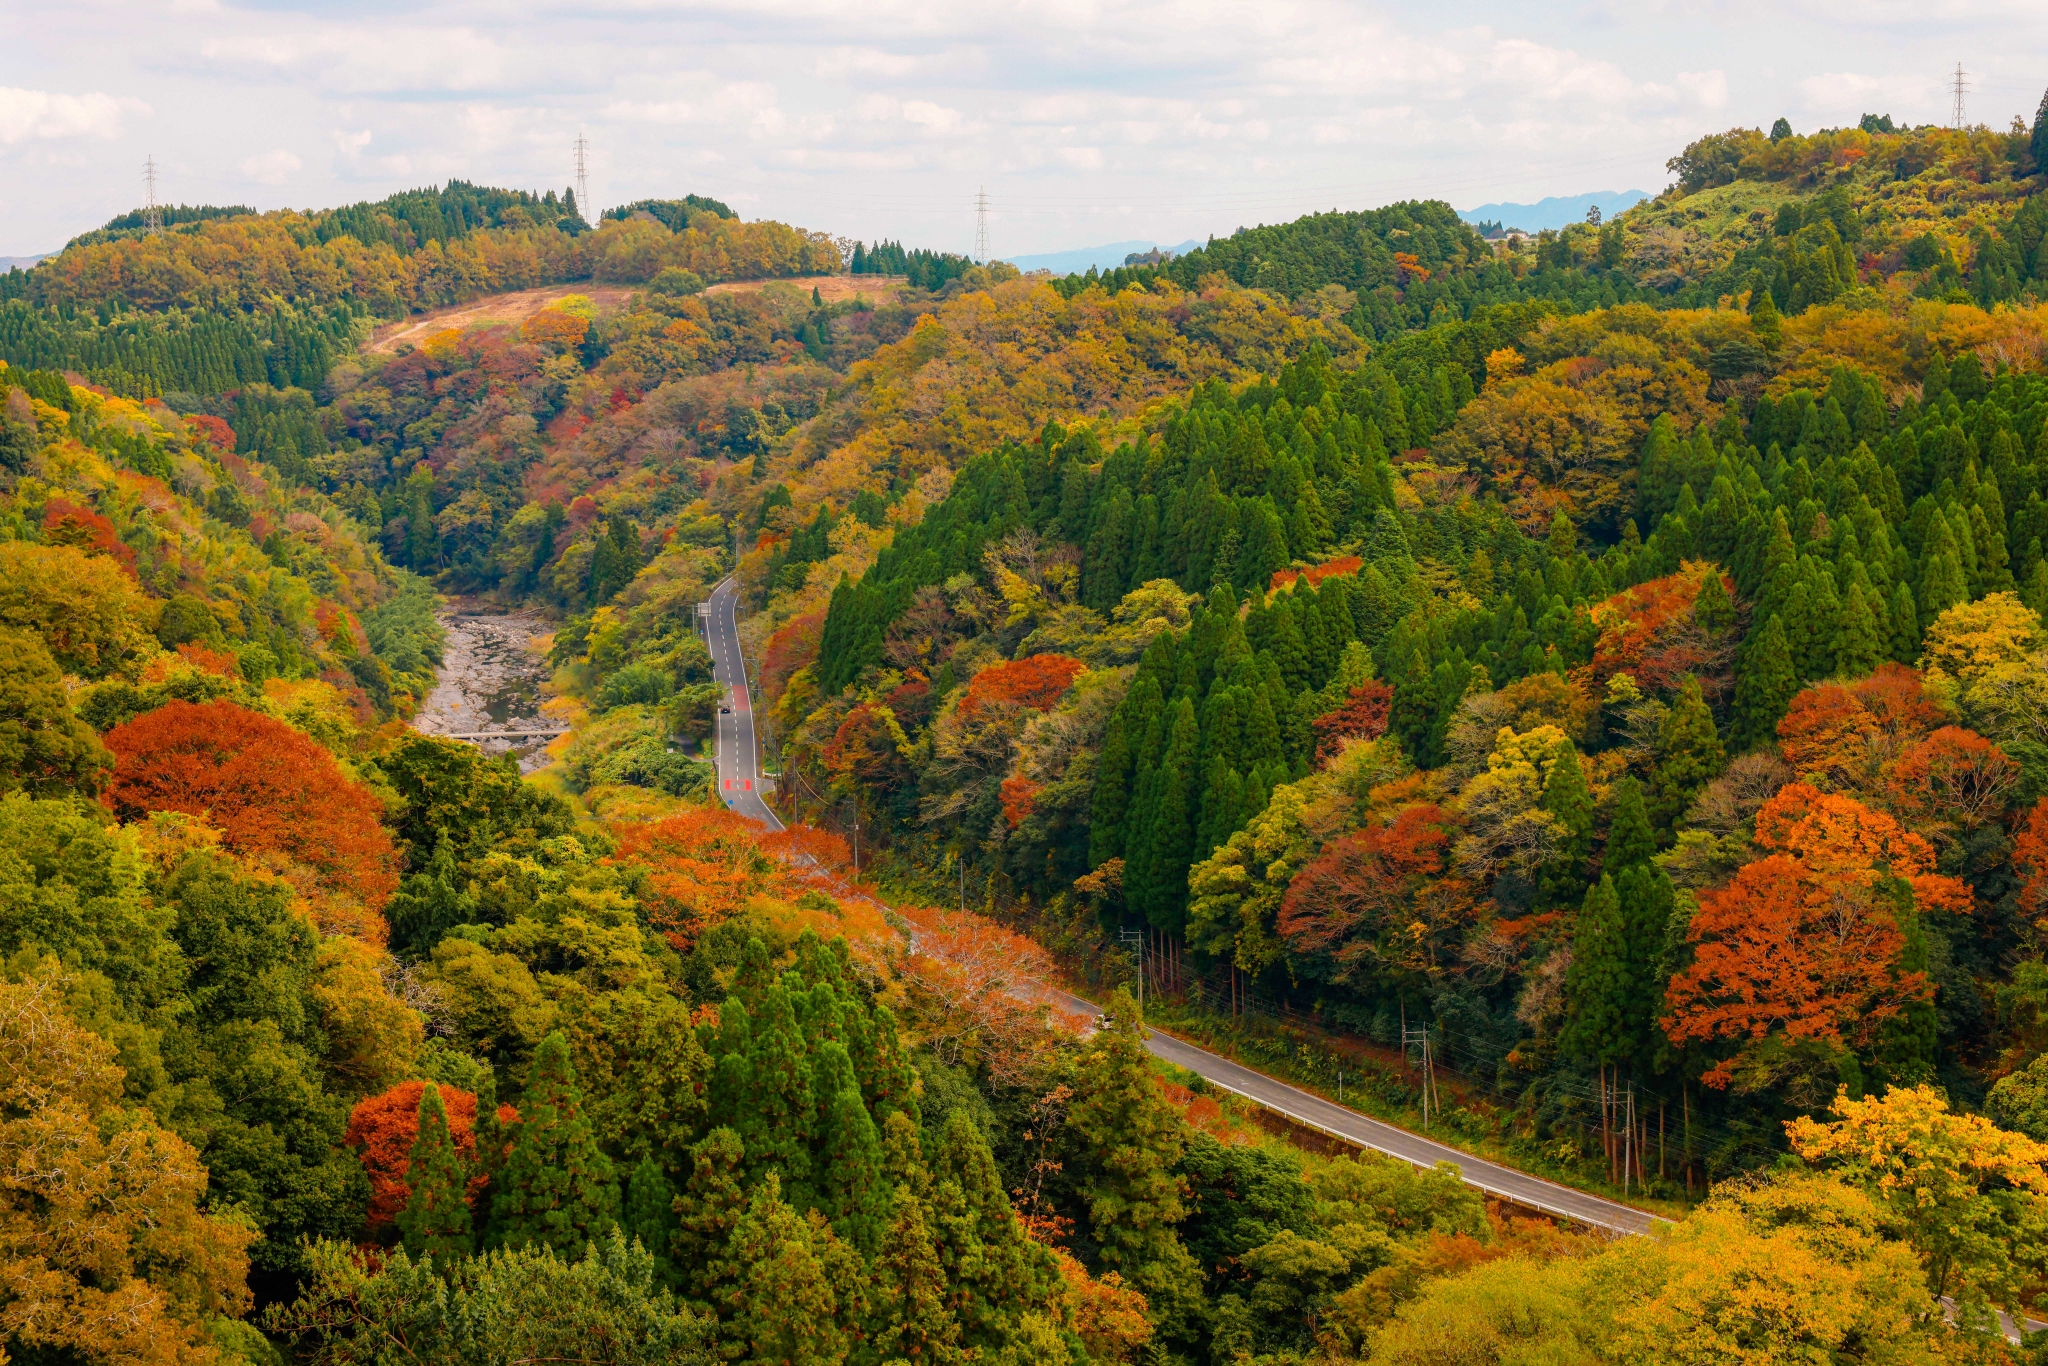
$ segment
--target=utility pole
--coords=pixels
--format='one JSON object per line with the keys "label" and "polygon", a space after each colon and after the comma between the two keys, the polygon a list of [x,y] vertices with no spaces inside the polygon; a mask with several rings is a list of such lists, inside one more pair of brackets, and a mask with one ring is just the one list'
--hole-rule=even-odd
{"label": "utility pole", "polygon": [[156,196],[157,172],[152,154],[145,160],[145,227],[150,236],[159,236],[163,233],[162,212]]}
{"label": "utility pole", "polygon": [[1403,1025],[1403,1044],[1404,1058],[1418,1044],[1421,1050],[1423,1077],[1422,1092],[1423,1128],[1428,1130],[1432,1108],[1440,1112],[1441,1104],[1436,1092],[1433,1064],[1433,1048],[1428,1025],[1412,1029]]}
{"label": "utility pole", "polygon": [[576,192],[578,211],[585,222],[595,226],[595,217],[590,203],[587,182],[587,159],[588,141],[580,130],[574,143]]}
{"label": "utility pole", "polygon": [[975,255],[979,264],[986,265],[989,260],[987,226],[988,197],[984,186],[978,189],[976,200],[977,221]]}
{"label": "utility pole", "polygon": [[1952,127],[1959,131],[1965,127],[1965,97],[1968,89],[1967,74],[1959,61],[1952,76]]}
{"label": "utility pole", "polygon": [[1142,1016],[1144,983],[1144,953],[1147,933],[1143,930],[1120,929],[1118,933],[1119,941],[1128,946],[1135,945],[1137,953],[1138,973],[1138,1006]]}

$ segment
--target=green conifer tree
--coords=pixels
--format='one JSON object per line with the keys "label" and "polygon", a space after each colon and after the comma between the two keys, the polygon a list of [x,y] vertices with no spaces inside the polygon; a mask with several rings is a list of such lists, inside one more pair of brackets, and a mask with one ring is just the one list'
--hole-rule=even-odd
{"label": "green conifer tree", "polygon": [[1138,1010],[1128,993],[1119,988],[1081,1055],[1065,1130],[1071,1157],[1067,1167],[1085,1204],[1103,1265],[1118,1271],[1147,1295],[1155,1322],[1179,1323],[1200,1311],[1200,1271],[1174,1229],[1187,1213],[1176,1171],[1184,1146],[1184,1124],[1156,1087]]}
{"label": "green conifer tree", "polygon": [[666,1284],[676,1287],[676,1271],[672,1259],[678,1223],[675,1210],[676,1196],[664,1170],[650,1155],[637,1164],[628,1179],[622,1224],[626,1232],[655,1258],[658,1277]]}
{"label": "green conifer tree", "polygon": [[804,1044],[787,987],[778,980],[761,992],[760,1008],[751,1031],[747,1055],[749,1090],[739,1101],[732,1124],[745,1148],[749,1186],[757,1186],[770,1171],[780,1176],[791,1202],[805,1208],[811,1203],[812,1170],[810,1152],[817,1111]]}
{"label": "green conifer tree", "polygon": [[1718,638],[1733,628],[1736,618],[1734,605],[1726,590],[1719,573],[1712,573],[1703,579],[1694,604],[1694,619],[1701,629]]}
{"label": "green conifer tree", "polygon": [[997,1354],[1016,1335],[1022,1315],[1044,1307],[1056,1288],[1058,1273],[1045,1248],[1029,1238],[1011,1206],[987,1141],[962,1109],[951,1112],[936,1161],[937,1191],[932,1197],[930,1218],[945,1271],[949,1301],[961,1326],[962,1346]]}
{"label": "green conifer tree", "polygon": [[558,1031],[547,1035],[536,1052],[518,1109],[520,1116],[510,1154],[495,1181],[487,1241],[492,1248],[543,1245],[565,1255],[580,1256],[586,1246],[618,1223],[619,1192],[611,1162],[598,1148],[582,1104],[565,1037]]}
{"label": "green conifer tree", "polygon": [[732,1235],[747,1210],[748,1200],[740,1181],[745,1152],[737,1136],[730,1128],[715,1128],[691,1149],[691,1170],[673,1206],[677,1221],[671,1240],[671,1256],[682,1294],[690,1303],[728,1323],[741,1311],[739,1280],[741,1268],[734,1263],[731,1246]]}
{"label": "green conifer tree", "polygon": [[729,1260],[740,1272],[729,1292],[736,1308],[724,1323],[732,1357],[750,1362],[824,1366],[844,1360],[850,1343],[842,1316],[842,1294],[854,1286],[835,1286],[822,1243],[832,1237],[828,1225],[810,1223],[782,1197],[779,1176],[771,1170],[756,1188],[746,1211],[732,1233]]}
{"label": "green conifer tree", "polygon": [[1793,668],[1790,649],[1781,619],[1773,615],[1752,637],[1737,673],[1732,722],[1734,742],[1738,749],[1747,750],[1773,741],[1777,725],[1792,697],[1799,691],[1799,682]]}
{"label": "green conifer tree", "polygon": [[1606,1067],[1624,1062],[1634,1049],[1628,1017],[1631,992],[1627,928],[1613,878],[1607,874],[1587,889],[1573,932],[1572,953],[1566,984],[1568,1011],[1559,1042],[1565,1052]]}
{"label": "green conifer tree", "polygon": [[894,1211],[884,1248],[875,1265],[873,1342],[878,1360],[949,1364],[961,1360],[959,1346],[960,1326],[950,1309],[945,1269],[934,1242],[925,1203],[907,1187],[897,1187],[893,1198]]}
{"label": "green conifer tree", "polygon": [[1552,817],[1558,840],[1539,876],[1539,891],[1545,905],[1569,905],[1583,897],[1587,881],[1586,865],[1591,853],[1594,818],[1593,805],[1577,750],[1568,739],[1555,748],[1541,792],[1539,806]]}
{"label": "green conifer tree", "polygon": [[1727,759],[1711,712],[1704,699],[1701,686],[1696,676],[1687,675],[1660,728],[1656,763],[1653,773],[1652,821],[1658,829],[1671,829],[1702,787],[1722,770]]}
{"label": "green conifer tree", "polygon": [[1894,586],[1890,615],[1890,658],[1897,662],[1910,665],[1918,658],[1921,638],[1920,617],[1912,591],[1902,579]]}
{"label": "green conifer tree", "polygon": [[431,1082],[422,1088],[418,1111],[418,1134],[411,1150],[408,1177],[413,1187],[407,1203],[396,1219],[407,1253],[415,1259],[431,1256],[441,1268],[472,1253],[472,1215],[466,1200],[466,1175],[450,1134],[439,1085]]}
{"label": "green conifer tree", "polygon": [[1861,585],[1851,582],[1844,596],[1840,624],[1835,641],[1836,669],[1842,676],[1858,679],[1871,673],[1886,654],[1878,619],[1873,613]]}
{"label": "green conifer tree", "polygon": [[818,1047],[813,1066],[813,1091],[820,1099],[818,1142],[814,1158],[819,1206],[841,1239],[871,1258],[879,1246],[888,1216],[887,1188],[883,1183],[881,1143],[860,1092],[851,1060],[843,1044],[829,1040]]}
{"label": "green conifer tree", "polygon": [[901,1112],[915,1125],[920,1122],[919,1076],[901,1039],[894,1013],[887,1006],[874,1004],[865,1025],[869,1044],[867,1056],[856,1060],[856,1070],[869,1111],[875,1122],[885,1124],[889,1116]]}
{"label": "green conifer tree", "polygon": [[1614,808],[1602,860],[1603,872],[1618,875],[1622,869],[1648,863],[1658,848],[1640,785],[1632,776],[1624,776],[1614,787]]}

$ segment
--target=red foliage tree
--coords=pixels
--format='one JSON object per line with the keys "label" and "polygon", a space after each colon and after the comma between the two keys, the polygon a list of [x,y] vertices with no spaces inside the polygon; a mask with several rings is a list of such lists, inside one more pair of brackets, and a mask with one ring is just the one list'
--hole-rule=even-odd
{"label": "red foliage tree", "polygon": [[1035,797],[1041,785],[1020,775],[1011,775],[1003,780],[1000,789],[1000,802],[1007,824],[1014,829],[1030,816],[1035,806]]}
{"label": "red foliage tree", "polygon": [[1052,707],[1086,668],[1082,661],[1058,654],[1039,654],[1020,661],[992,664],[973,676],[961,706],[964,714],[971,716],[992,702],[1010,702],[1033,710],[1044,711]]}
{"label": "red foliage tree", "polygon": [[2037,918],[2042,915],[2042,892],[2048,889],[2048,796],[2044,796],[2031,809],[2015,837],[2014,865],[2022,880],[2020,902],[2023,909]]}
{"label": "red foliage tree", "polygon": [[723,806],[692,808],[658,821],[615,825],[616,849],[607,862],[640,870],[640,900],[650,925],[664,935],[679,952],[686,952],[704,931],[735,914],[749,897],[778,887],[787,865],[764,849],[759,827]]}
{"label": "red foliage tree", "polygon": [[194,439],[212,448],[216,455],[232,452],[236,444],[236,436],[231,426],[223,419],[210,415],[192,415],[185,418],[187,427]]}
{"label": "red foliage tree", "polygon": [[124,819],[136,819],[151,811],[177,811],[203,817],[221,832],[225,846],[242,852],[274,851],[315,870],[322,882],[379,911],[397,883],[396,862],[391,840],[381,823],[384,807],[371,791],[350,779],[324,748],[288,725],[223,700],[202,704],[174,701],[110,730],[104,738],[118,763],[102,802]]}
{"label": "red foliage tree", "polygon": [[2020,778],[2020,768],[1996,746],[1979,734],[1961,727],[1943,726],[1919,742],[1889,767],[1887,787],[1894,808],[1910,819],[1973,830],[2000,814]]}
{"label": "red foliage tree", "polygon": [[780,698],[793,674],[817,661],[826,613],[821,610],[791,620],[771,635],[764,650],[760,677],[764,695],[770,698]]}
{"label": "red foliage tree", "polygon": [[[1681,676],[1692,673],[1707,682],[1721,674],[1729,663],[1732,641],[1715,639],[1697,624],[1694,609],[1702,583],[1719,568],[1704,562],[1689,562],[1678,572],[1630,588],[1598,604],[1590,615],[1601,632],[1595,643],[1592,665],[1595,680],[1601,682],[1617,673],[1628,672],[1645,689],[1665,690],[1676,685]],[[1730,600],[1734,596],[1733,581],[1723,574],[1722,581]]]}
{"label": "red foliage tree", "polygon": [[1270,587],[1276,590],[1305,577],[1311,585],[1319,585],[1328,578],[1354,574],[1363,567],[1363,560],[1356,556],[1343,556],[1305,570],[1283,569],[1274,571],[1270,580]]}
{"label": "red foliage tree", "polygon": [[[1751,1045],[1774,1034],[1796,1041],[1819,1039],[1834,1045],[1868,1046],[1884,1022],[1931,991],[1924,973],[1899,971],[1896,958],[1906,942],[1885,886],[1907,883],[1918,906],[1968,910],[1970,890],[1957,880],[1933,874],[1932,848],[1889,816],[1854,800],[1794,782],[1767,801],[1756,817],[1756,840],[1768,855],[1741,868],[1730,883],[1702,894],[1688,931],[1695,961],[1670,982],[1663,1028],[1675,1043],[1735,1038]],[[1710,1069],[1703,1080],[1723,1088],[1731,1082],[1737,1058]]]}
{"label": "red foliage tree", "polygon": [[177,646],[177,654],[197,669],[228,679],[239,679],[239,662],[231,652],[217,651],[196,643],[188,642]]}
{"label": "red foliage tree", "polygon": [[910,772],[899,746],[904,739],[899,725],[887,708],[863,702],[851,709],[821,752],[822,763],[834,783],[859,795],[892,791],[910,780]]}
{"label": "red foliage tree", "polygon": [[133,578],[136,555],[134,550],[121,541],[111,521],[92,509],[59,496],[53,496],[46,501],[42,530],[44,543],[68,545],[89,554],[103,555],[114,560]]}
{"label": "red foliage tree", "polygon": [[1393,976],[1433,976],[1445,966],[1469,920],[1473,902],[1465,881],[1446,875],[1455,828],[1443,809],[1428,803],[1403,808],[1386,826],[1369,826],[1331,843],[1296,875],[1283,897],[1277,920],[1278,934],[1298,953],[1329,953],[1346,971],[1369,968]]}
{"label": "red foliage tree", "polygon": [[1312,725],[1317,738],[1316,759],[1319,764],[1338,753],[1347,741],[1353,739],[1375,740],[1385,733],[1389,719],[1393,694],[1391,687],[1375,680],[1369,680],[1350,691],[1349,700],[1344,705],[1313,720]]}
{"label": "red foliage tree", "polygon": [[[391,1224],[411,1197],[410,1154],[418,1135],[418,1106],[427,1082],[411,1079],[358,1103],[352,1110],[343,1141],[358,1153],[371,1185],[367,1223],[373,1233]],[[477,1097],[472,1093],[439,1083],[451,1138],[464,1167],[475,1167],[475,1120]],[[472,1205],[488,1179],[481,1171],[469,1178],[467,1196]],[[508,1123],[517,1117],[511,1106],[499,1106],[499,1118]]]}
{"label": "red foliage tree", "polygon": [[1926,695],[1919,673],[1896,663],[1884,663],[1870,676],[1851,683],[1824,683],[1795,695],[1777,729],[1782,754],[1797,774],[1825,788],[1873,793],[1880,789],[1886,769],[1918,741],[1946,720],[1943,710]]}

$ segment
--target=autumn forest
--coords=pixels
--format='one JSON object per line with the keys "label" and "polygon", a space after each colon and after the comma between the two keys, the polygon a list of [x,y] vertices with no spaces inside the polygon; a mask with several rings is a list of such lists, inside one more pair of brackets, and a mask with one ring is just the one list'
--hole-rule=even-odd
{"label": "autumn forest", "polygon": [[[2031,128],[1730,129],[1683,148],[1665,192],[1601,223],[1489,237],[1434,200],[1249,227],[1181,255],[1071,276],[745,218],[701,194],[609,208],[459,181],[326,211],[188,207],[119,216],[0,286],[0,1338],[28,1363],[993,1363],[2022,1362],[2048,1309],[2048,98]],[[1387,1122],[1656,1217],[1649,1235],[1618,1238],[1306,1131],[1146,1051],[1149,1024]],[[443,669],[455,604],[537,620],[553,739],[538,770],[411,726]],[[721,704],[696,607],[731,579],[778,832],[725,808],[712,761]]]}

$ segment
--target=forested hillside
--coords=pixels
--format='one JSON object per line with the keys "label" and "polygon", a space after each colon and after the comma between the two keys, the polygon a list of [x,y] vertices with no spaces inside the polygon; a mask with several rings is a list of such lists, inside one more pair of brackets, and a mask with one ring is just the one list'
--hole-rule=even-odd
{"label": "forested hillside", "polygon": [[[3,286],[0,387],[0,1042],[11,1259],[0,1275],[6,1353],[38,1361],[1201,1362],[2009,1358],[1987,1310],[2039,1310],[2048,1194],[2048,985],[2037,902],[2048,863],[2048,265],[2041,242],[2048,122],[2030,134],[1892,129],[1710,136],[1673,159],[1674,188],[1608,225],[1494,245],[1430,202],[1248,229],[1168,263],[1061,280],[739,218],[702,194],[622,205],[592,229],[569,199],[463,185],[309,213],[172,212],[161,235],[125,215]],[[1149,1008],[1284,1068],[1326,1046],[1353,1068],[1351,1101],[1401,1115],[1414,1097],[1392,1050],[1424,1032],[1447,1073],[1439,1136],[1674,1216],[1669,1233],[1611,1246],[1489,1204],[1451,1175],[1283,1143],[1237,1102],[1149,1061],[1128,995],[1087,1039],[1027,991],[1064,973],[1122,982],[1130,930],[1142,930]],[[552,616],[551,709],[573,726],[538,779],[403,725],[440,662],[439,593]],[[789,834],[765,835],[717,806],[700,753],[718,699],[693,608],[732,573]],[[452,325],[404,345],[373,329],[428,309],[546,285],[516,323]]]}

